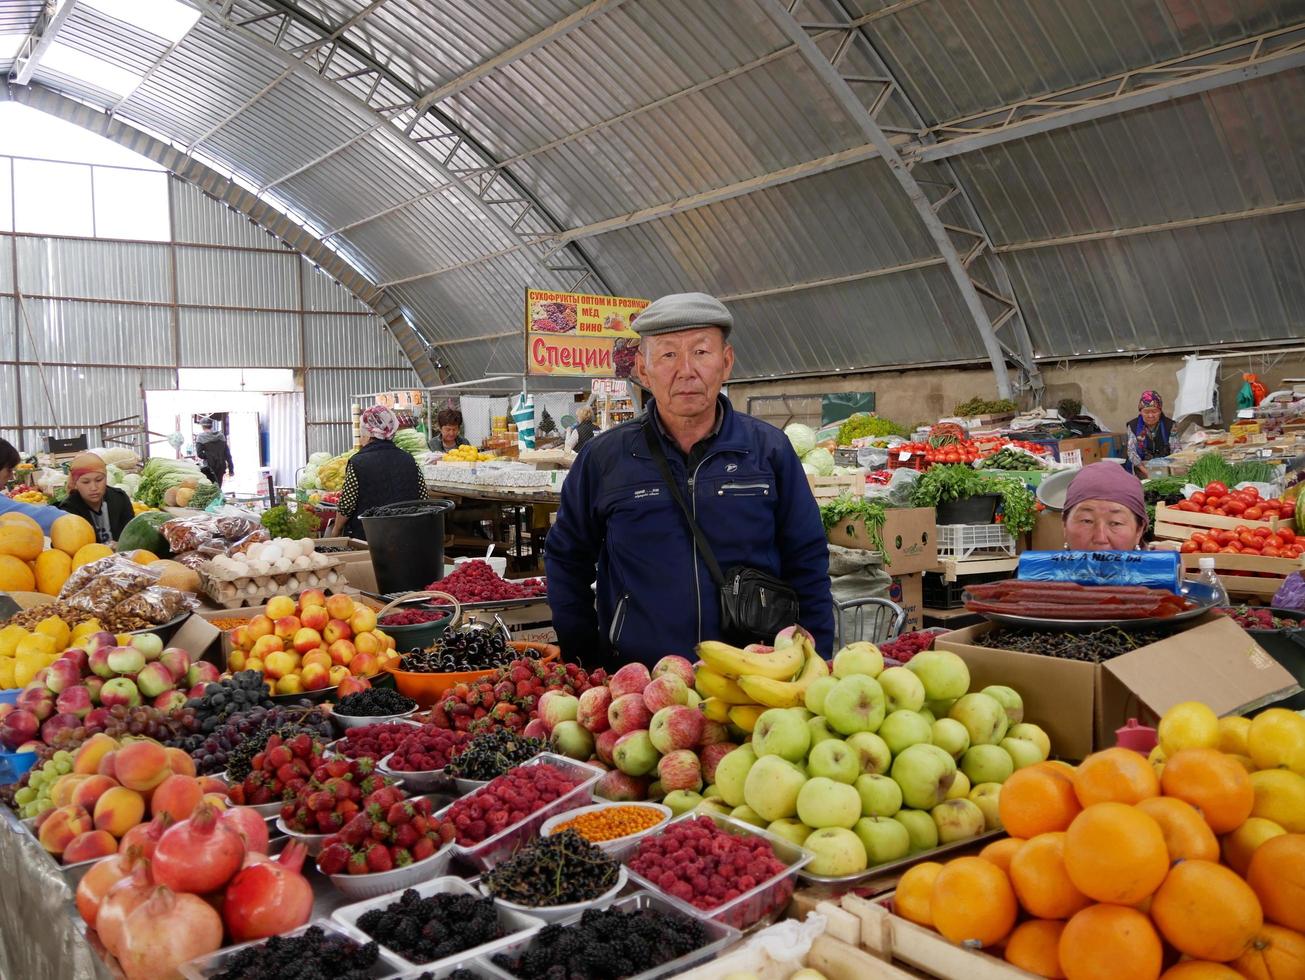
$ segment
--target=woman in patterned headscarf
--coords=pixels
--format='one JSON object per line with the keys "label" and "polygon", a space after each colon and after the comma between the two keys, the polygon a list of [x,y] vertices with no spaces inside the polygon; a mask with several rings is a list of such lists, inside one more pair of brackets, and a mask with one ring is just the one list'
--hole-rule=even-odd
{"label": "woman in patterned headscarf", "polygon": [[421,470],[413,456],[394,444],[392,440],[400,425],[393,412],[382,406],[371,406],[362,413],[360,420],[360,449],[347,463],[332,535],[344,533],[353,538],[366,538],[359,515],[371,509],[393,503],[426,499],[426,486]]}
{"label": "woman in patterned headscarf", "polygon": [[1133,472],[1141,479],[1147,478],[1145,462],[1154,458],[1168,457],[1172,451],[1171,442],[1173,419],[1163,413],[1162,397],[1154,390],[1143,391],[1139,403],[1139,415],[1128,424],[1128,461]]}

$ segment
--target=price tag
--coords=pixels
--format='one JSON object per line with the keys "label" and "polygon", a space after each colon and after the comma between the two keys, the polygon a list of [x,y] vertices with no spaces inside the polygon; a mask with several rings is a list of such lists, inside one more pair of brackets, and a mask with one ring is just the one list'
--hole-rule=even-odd
{"label": "price tag", "polygon": [[904,462],[909,460],[912,455],[910,451],[901,451],[898,456],[899,460]]}
{"label": "price tag", "polygon": [[1064,464],[1075,466],[1082,466],[1082,449],[1077,449],[1060,453],[1060,461]]}

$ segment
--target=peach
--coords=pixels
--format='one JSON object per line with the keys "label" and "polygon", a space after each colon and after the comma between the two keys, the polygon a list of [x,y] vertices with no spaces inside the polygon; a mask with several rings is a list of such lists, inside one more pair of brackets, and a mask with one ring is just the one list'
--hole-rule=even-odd
{"label": "peach", "polygon": [[89,811],[93,810],[100,796],[109,790],[117,787],[118,783],[115,779],[97,774],[89,776],[77,784],[72,793],[70,802],[81,806]]}
{"label": "peach", "polygon": [[273,653],[284,651],[284,642],[280,637],[273,635],[265,635],[256,640],[250,652],[252,658],[258,658],[266,661],[267,656]]}
{"label": "peach", "polygon": [[66,805],[54,809],[41,825],[38,834],[39,841],[49,853],[61,855],[69,843],[79,835],[95,829],[90,816],[83,807],[75,805]]}
{"label": "peach", "polygon": [[341,680],[338,686],[338,694],[340,698],[369,689],[371,685],[367,679],[350,676]]}
{"label": "peach", "polygon": [[264,674],[272,679],[279,680],[291,674],[296,669],[296,661],[290,653],[278,651],[268,654],[264,660]]}
{"label": "peach", "polygon": [[330,685],[329,670],[319,663],[312,663],[305,666],[302,670],[300,677],[303,690],[308,691],[320,690]]}
{"label": "peach", "polygon": [[322,639],[321,635],[316,629],[302,627],[295,632],[292,642],[295,651],[300,654],[306,654],[316,649],[321,645]]}
{"label": "peach", "polygon": [[180,748],[170,747],[165,749],[169,767],[173,773],[194,777],[196,774],[196,768],[193,760],[190,755]]}
{"label": "peach", "polygon": [[145,791],[152,790],[172,774],[168,757],[164,747],[157,742],[143,740],[128,743],[116,751],[115,766],[118,781],[128,790]]}
{"label": "peach", "polygon": [[351,676],[347,666],[337,664],[333,664],[329,670],[329,686],[336,686]]}
{"label": "peach", "polygon": [[299,609],[305,609],[312,606],[321,606],[325,608],[327,604],[327,598],[325,592],[320,589],[306,589],[299,593],[298,604]]}
{"label": "peach", "polygon": [[287,644],[291,642],[296,632],[303,626],[297,616],[289,615],[276,619],[274,625],[274,634]]}
{"label": "peach", "polygon": [[273,621],[286,617],[294,616],[296,609],[296,602],[291,596],[279,595],[269,599],[265,609],[266,615]]}
{"label": "peach", "polygon": [[133,827],[140,823],[145,813],[146,805],[144,797],[140,793],[121,787],[116,787],[103,794],[96,803],[94,814],[94,825],[96,829],[105,830],[119,838]]}
{"label": "peach", "polygon": [[108,776],[116,780],[116,750],[107,753],[101,758],[97,771],[98,774]]}
{"label": "peach", "polygon": [[68,865],[112,855],[117,852],[117,840],[105,830],[92,830],[79,835],[67,843],[62,856],[64,864]]}
{"label": "peach", "polygon": [[322,631],[324,640],[330,645],[340,640],[349,641],[353,636],[353,632],[348,622],[340,619],[331,619]]}
{"label": "peach", "polygon": [[276,683],[276,694],[281,695],[302,693],[304,689],[300,675],[293,673],[289,673],[279,678]]}
{"label": "peach", "polygon": [[227,663],[228,670],[234,673],[242,671],[246,669],[249,657],[245,651],[240,649],[234,649],[228,654]]}
{"label": "peach", "polygon": [[383,648],[380,638],[371,632],[366,632],[362,633],[355,633],[353,644],[358,653],[365,653],[375,655],[380,653]]}
{"label": "peach", "polygon": [[[357,651],[354,644],[348,639],[337,639],[329,645],[328,652],[333,665],[349,666]],[[330,628],[328,625],[328,633]]]}
{"label": "peach", "polygon": [[262,673],[264,669],[264,662],[261,658],[250,656],[246,662],[245,669],[248,670],[254,670]]}
{"label": "peach", "polygon": [[153,792],[150,803],[150,814],[156,817],[166,812],[176,823],[189,817],[204,795],[198,779],[188,775],[174,774],[163,781]]}
{"label": "peach", "polygon": [[375,612],[369,607],[357,605],[353,615],[350,619],[350,625],[355,635],[374,630],[376,626],[376,619]]}
{"label": "peach", "polygon": [[327,599],[325,604],[329,615],[333,619],[349,621],[354,614],[355,604],[351,596],[340,594],[334,594]]}
{"label": "peach", "polygon": [[333,665],[330,655],[325,649],[319,648],[305,654],[302,658],[301,665],[304,669],[313,664],[317,664],[327,670]]}
{"label": "peach", "polygon": [[118,745],[117,741],[107,734],[99,733],[92,736],[80,746],[74,758],[73,773],[93,774],[98,771],[100,760],[107,754],[117,749]]}
{"label": "peach", "polygon": [[211,776],[200,776],[196,778],[203,794],[215,793],[225,795],[228,790],[227,785],[218,778]]}
{"label": "peach", "polygon": [[377,633],[383,637],[383,641],[386,648],[389,652],[395,652],[397,647],[397,642],[394,637],[388,634],[382,633],[378,630]]}
{"label": "peach", "polygon": [[351,673],[356,676],[369,677],[375,674],[379,669],[379,660],[375,653],[365,652],[359,652],[354,658],[349,667]]}
{"label": "peach", "polygon": [[55,781],[51,789],[50,798],[55,807],[63,807],[72,803],[72,796],[77,786],[82,782],[90,778],[88,774],[65,774]]}
{"label": "peach", "polygon": [[213,807],[219,811],[224,811],[228,809],[230,805],[229,799],[225,794],[217,793],[206,793],[203,798],[203,802]]}
{"label": "peach", "polygon": [[299,617],[303,626],[321,632],[329,622],[330,618],[324,606],[318,605],[310,605],[303,608]]}
{"label": "peach", "polygon": [[255,637],[251,636],[247,625],[242,625],[232,630],[230,636],[234,650],[248,651],[254,642]]}
{"label": "peach", "polygon": [[272,619],[263,614],[257,614],[244,628],[247,632],[247,637],[254,642],[265,636],[272,635],[274,631],[274,624]]}

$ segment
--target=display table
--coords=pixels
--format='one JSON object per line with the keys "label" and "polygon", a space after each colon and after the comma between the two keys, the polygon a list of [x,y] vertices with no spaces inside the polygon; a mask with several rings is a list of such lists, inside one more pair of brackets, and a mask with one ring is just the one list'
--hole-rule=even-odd
{"label": "display table", "polygon": [[[515,530],[516,556],[526,560],[527,566],[533,565],[537,557],[533,536],[529,536],[530,545],[525,544],[528,538],[526,533],[533,525],[531,510],[536,505],[557,507],[560,502],[560,492],[552,490],[533,489],[517,491],[502,488],[478,487],[470,485],[427,483],[428,497],[453,499],[456,504],[462,501],[478,501],[499,506],[510,505],[513,509],[513,523]],[[446,541],[446,547],[480,548],[487,542],[477,538],[465,538],[455,537],[450,541]]]}

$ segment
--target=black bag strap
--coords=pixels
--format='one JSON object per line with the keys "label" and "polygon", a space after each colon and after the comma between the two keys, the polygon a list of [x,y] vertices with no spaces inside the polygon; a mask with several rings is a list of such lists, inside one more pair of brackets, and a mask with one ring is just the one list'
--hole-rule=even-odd
{"label": "black bag strap", "polygon": [[681,493],[677,482],[673,479],[661,441],[653,431],[654,421],[650,416],[645,422],[643,428],[645,438],[650,452],[673,498],[679,506],[686,519],[713,580],[719,589],[724,590],[726,586],[725,580],[714,554],[704,534],[698,525]]}

